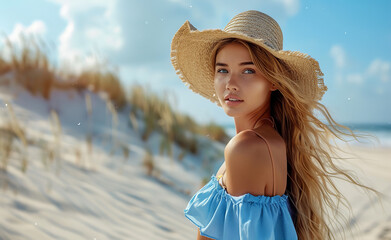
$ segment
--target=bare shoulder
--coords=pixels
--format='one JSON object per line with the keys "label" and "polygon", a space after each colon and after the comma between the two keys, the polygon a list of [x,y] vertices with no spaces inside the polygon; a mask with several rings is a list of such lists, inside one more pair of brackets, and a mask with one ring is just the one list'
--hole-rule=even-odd
{"label": "bare shoulder", "polygon": [[[283,158],[285,151],[285,145],[283,140],[278,133],[273,133],[271,129],[263,128],[255,131],[249,130],[243,131],[236,135],[227,145],[225,151],[226,175],[224,180],[228,193],[234,196],[242,195],[246,193],[250,193],[254,195],[272,195],[273,191],[273,185],[276,179],[272,170],[274,168],[278,170],[280,175],[286,174],[286,168],[281,168],[281,161],[283,165],[284,159],[272,159],[273,157],[278,155],[278,148],[282,149],[284,153],[280,153],[281,158]],[[279,187],[280,192],[282,188],[282,194],[285,190],[285,185]],[[277,161],[277,166],[272,165]]]}
{"label": "bare shoulder", "polygon": [[254,132],[249,130],[246,130],[241,132],[231,139],[231,140],[227,145],[225,149],[225,154],[232,159],[237,159],[237,157],[242,157],[246,156],[251,158],[245,158],[251,160],[252,158],[251,156],[257,155],[257,153],[259,153],[264,152],[261,150],[265,150],[266,145],[266,141],[263,139],[258,137]]}
{"label": "bare shoulder", "polygon": [[273,179],[271,171],[271,160],[268,147],[266,142],[264,139],[260,138],[252,131],[243,131],[233,138],[226,147],[225,151],[226,173],[224,178],[228,193],[234,196],[242,195],[246,193],[250,193],[254,195],[264,195],[266,186],[272,183]]}
{"label": "bare shoulder", "polygon": [[259,154],[265,153],[269,153],[273,149],[285,148],[285,144],[284,140],[275,129],[269,126],[265,126],[261,128],[250,130],[246,130],[241,132],[231,139],[231,140],[227,145],[225,149],[225,154],[228,154],[232,156],[245,156],[250,157],[247,159],[252,159],[251,156],[260,156]]}

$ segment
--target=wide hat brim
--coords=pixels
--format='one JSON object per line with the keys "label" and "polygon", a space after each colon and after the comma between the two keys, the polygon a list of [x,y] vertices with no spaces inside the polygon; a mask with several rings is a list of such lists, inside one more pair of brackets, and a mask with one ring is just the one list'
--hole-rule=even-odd
{"label": "wide hat brim", "polygon": [[211,53],[216,43],[225,38],[238,38],[255,44],[260,46],[278,58],[283,60],[291,69],[296,77],[294,80],[297,84],[296,90],[300,92],[312,100],[319,101],[327,90],[327,86],[324,85],[323,74],[319,66],[318,62],[307,54],[296,51],[275,50],[268,46],[263,39],[255,39],[244,34],[224,31],[220,29],[211,29],[200,31],[195,28],[189,21],[186,21],[175,34],[172,40],[171,47],[171,61],[177,74],[184,83],[194,92],[206,98],[221,107],[219,100],[215,93],[214,84],[214,69],[211,63]]}

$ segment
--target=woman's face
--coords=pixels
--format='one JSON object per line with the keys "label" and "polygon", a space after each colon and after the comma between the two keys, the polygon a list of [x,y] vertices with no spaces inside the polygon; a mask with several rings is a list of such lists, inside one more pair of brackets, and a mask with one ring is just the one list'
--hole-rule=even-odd
{"label": "woman's face", "polygon": [[[216,56],[214,76],[214,85],[216,94],[222,107],[226,114],[232,117],[236,117],[247,116],[251,118],[257,115],[257,113],[270,104],[270,97],[271,91],[275,89],[269,81],[262,75],[260,71],[253,63],[248,49],[240,43],[234,42],[225,45],[220,49]],[[242,102],[233,102],[225,99],[225,96],[230,93],[235,94]]]}

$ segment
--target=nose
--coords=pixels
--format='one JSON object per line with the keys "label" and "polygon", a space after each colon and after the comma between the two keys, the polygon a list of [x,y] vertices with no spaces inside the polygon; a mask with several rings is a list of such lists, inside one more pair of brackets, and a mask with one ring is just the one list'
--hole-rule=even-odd
{"label": "nose", "polygon": [[230,77],[229,77],[227,82],[226,85],[227,90],[234,91],[238,91],[238,87],[236,79],[232,76],[234,75],[232,73]]}

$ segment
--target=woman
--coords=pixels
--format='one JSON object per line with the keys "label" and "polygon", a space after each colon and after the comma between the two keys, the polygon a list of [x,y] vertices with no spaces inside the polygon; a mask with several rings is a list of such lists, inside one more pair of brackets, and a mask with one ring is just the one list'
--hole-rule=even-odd
{"label": "woman", "polygon": [[[226,114],[234,118],[237,133],[225,147],[225,161],[208,183],[193,196],[184,212],[186,217],[198,227],[198,239],[295,239],[306,240],[335,238],[327,220],[331,219],[326,208],[337,209],[340,201],[344,201],[349,204],[332,181],[332,176],[339,175],[354,184],[377,192],[370,188],[362,185],[350,175],[333,163],[330,153],[335,153],[329,141],[330,134],[352,136],[357,137],[350,129],[335,122],[325,107],[319,101],[327,90],[317,61],[305,54],[299,52],[283,51],[282,32],[277,22],[269,16],[258,11],[250,10],[236,15],[223,30],[218,29],[199,31],[187,21],[175,34],[171,47],[171,55],[172,63],[181,80],[193,91],[205,97],[224,109]],[[331,125],[323,124],[314,114],[314,110],[320,111]],[[332,124],[349,130],[351,134],[343,133]],[[333,202],[332,197],[336,197],[337,203]]]}

